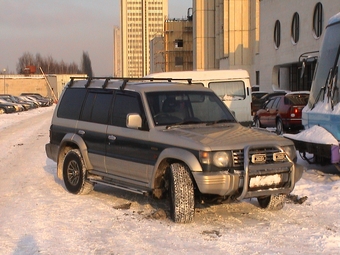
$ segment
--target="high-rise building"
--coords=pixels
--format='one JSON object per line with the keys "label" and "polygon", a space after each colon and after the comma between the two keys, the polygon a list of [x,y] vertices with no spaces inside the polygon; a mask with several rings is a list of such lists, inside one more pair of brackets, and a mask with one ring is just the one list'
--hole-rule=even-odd
{"label": "high-rise building", "polygon": [[150,41],[164,31],[164,22],[168,16],[168,0],[121,0],[121,47],[122,75],[132,77],[141,77],[147,75],[150,71]]}
{"label": "high-rise building", "polygon": [[[254,72],[255,57],[259,52],[259,0],[195,0],[193,3],[193,50],[194,54],[193,56],[194,70],[232,69],[244,69],[248,71],[251,77],[255,77]],[[255,84],[255,80],[251,82]]]}
{"label": "high-rise building", "polygon": [[114,27],[113,31],[114,45],[114,67],[113,73],[115,77],[122,77],[122,72],[121,53],[121,39],[120,28],[118,27]]}

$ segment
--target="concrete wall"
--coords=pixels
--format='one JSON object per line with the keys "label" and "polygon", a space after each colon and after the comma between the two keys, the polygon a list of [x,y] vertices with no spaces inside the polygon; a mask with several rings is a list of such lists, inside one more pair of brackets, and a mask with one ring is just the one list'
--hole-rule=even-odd
{"label": "concrete wall", "polygon": [[[34,76],[26,77],[22,75],[3,75],[1,76],[0,77],[0,93],[3,94],[9,94],[17,96],[25,92],[38,93],[42,95],[43,96],[49,96],[51,92],[43,76],[39,75]],[[4,85],[5,82],[5,87]]]}
{"label": "concrete wall", "polygon": [[52,98],[56,97],[58,99],[65,85],[70,81],[70,77],[88,77],[84,74],[68,74],[66,75],[48,75],[47,77],[48,83],[45,79],[43,75],[33,75],[29,76],[19,75],[0,75],[0,94],[9,94],[17,96],[23,93],[38,93],[43,96],[47,96]]}

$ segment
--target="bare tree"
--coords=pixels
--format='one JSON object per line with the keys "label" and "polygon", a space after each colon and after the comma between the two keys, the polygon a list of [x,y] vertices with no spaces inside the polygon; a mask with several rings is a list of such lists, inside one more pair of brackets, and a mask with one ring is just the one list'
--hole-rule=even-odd
{"label": "bare tree", "polygon": [[[40,53],[36,53],[35,57],[31,53],[27,52],[25,52],[19,59],[17,65],[16,70],[18,74],[23,74],[25,69],[29,66],[35,66],[36,68],[36,72],[40,72],[39,71],[40,66],[44,71],[45,73],[50,74],[71,74],[69,73],[76,74],[81,73],[81,72],[78,67],[78,66],[74,61],[70,64],[65,63],[62,59],[60,62],[55,61],[52,56],[42,57]],[[91,68],[91,64],[90,62],[90,66]]]}
{"label": "bare tree", "polygon": [[86,76],[93,77],[93,73],[92,69],[91,62],[88,52],[84,52],[83,50],[82,61],[82,72],[86,74],[88,75]]}

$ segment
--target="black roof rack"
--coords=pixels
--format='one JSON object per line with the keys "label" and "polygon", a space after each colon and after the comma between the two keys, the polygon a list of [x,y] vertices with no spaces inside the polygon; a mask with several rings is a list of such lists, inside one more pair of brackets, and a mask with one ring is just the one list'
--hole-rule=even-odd
{"label": "black roof rack", "polygon": [[70,82],[68,83],[68,87],[71,87],[76,79],[81,80],[87,79],[87,83],[85,84],[85,88],[89,87],[90,84],[92,80],[96,79],[100,80],[103,79],[105,80],[103,86],[102,84],[102,88],[106,88],[110,80],[123,80],[123,82],[120,88],[122,90],[124,90],[129,80],[130,81],[166,81],[170,82],[175,81],[186,81],[189,83],[187,84],[192,84],[192,79],[190,78],[163,78],[145,77],[141,78],[127,77],[85,77],[87,78],[81,77],[70,77]]}

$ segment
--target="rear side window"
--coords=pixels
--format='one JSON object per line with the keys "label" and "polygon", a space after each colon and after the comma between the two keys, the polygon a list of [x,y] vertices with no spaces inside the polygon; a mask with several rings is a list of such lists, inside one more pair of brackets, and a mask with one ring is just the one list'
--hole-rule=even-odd
{"label": "rear side window", "polygon": [[243,81],[223,81],[219,82],[213,82],[209,83],[209,88],[210,88],[224,101],[244,100],[246,98],[245,85]]}
{"label": "rear side window", "polygon": [[107,124],[109,111],[111,107],[110,107],[112,99],[112,92],[110,91],[102,91],[98,92],[90,91],[87,96],[85,102],[83,111],[81,116],[81,120],[86,121],[102,124]]}
{"label": "rear side window", "polygon": [[66,90],[59,104],[57,115],[59,118],[74,119],[78,120],[82,106],[86,93],[86,89],[80,88],[71,88]]}

